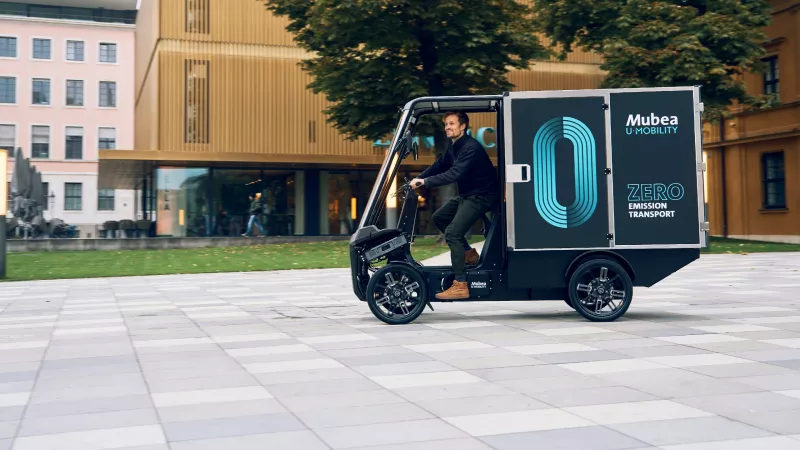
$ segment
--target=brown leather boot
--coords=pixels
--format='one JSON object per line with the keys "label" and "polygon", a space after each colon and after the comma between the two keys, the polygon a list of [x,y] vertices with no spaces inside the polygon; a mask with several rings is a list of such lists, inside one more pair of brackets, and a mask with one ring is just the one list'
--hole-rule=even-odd
{"label": "brown leather boot", "polygon": [[477,251],[473,248],[471,248],[471,249],[465,252],[465,261],[466,265],[472,266],[477,264],[479,260],[479,255]]}
{"label": "brown leather boot", "polygon": [[469,299],[469,292],[467,282],[454,281],[450,288],[440,293],[436,294],[436,299],[446,300]]}

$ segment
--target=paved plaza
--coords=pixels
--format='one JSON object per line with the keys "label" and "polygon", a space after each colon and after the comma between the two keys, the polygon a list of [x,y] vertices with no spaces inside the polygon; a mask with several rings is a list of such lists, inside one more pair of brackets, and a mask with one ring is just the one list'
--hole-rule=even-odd
{"label": "paved plaza", "polygon": [[588,323],[562,302],[437,303],[410,326],[388,326],[379,321],[352,295],[348,270],[215,274],[11,283],[0,284],[0,449],[26,450],[163,449],[183,450],[448,449],[659,449],[681,450],[800,449],[800,254],[796,253],[705,256],[653,288],[638,289],[628,315],[613,323]]}

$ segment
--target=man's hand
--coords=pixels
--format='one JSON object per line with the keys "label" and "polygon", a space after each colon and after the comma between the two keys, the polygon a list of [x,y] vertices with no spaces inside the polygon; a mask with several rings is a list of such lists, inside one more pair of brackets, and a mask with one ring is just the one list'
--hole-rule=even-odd
{"label": "man's hand", "polygon": [[417,178],[410,180],[409,185],[414,189],[416,189],[424,185],[424,179]]}

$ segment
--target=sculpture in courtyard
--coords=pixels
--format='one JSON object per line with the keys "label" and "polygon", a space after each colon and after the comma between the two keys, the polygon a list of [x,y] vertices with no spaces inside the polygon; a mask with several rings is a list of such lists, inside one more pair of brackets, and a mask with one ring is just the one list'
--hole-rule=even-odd
{"label": "sculpture in courtyard", "polygon": [[30,162],[28,158],[23,157],[22,149],[18,147],[14,155],[14,164],[10,189],[10,197],[9,206],[12,217],[7,224],[7,234],[19,235],[20,230],[24,238],[37,237],[43,234],[52,236],[61,233],[56,229],[66,225],[63,221],[56,219],[48,223],[44,217],[44,209],[46,205],[47,197],[42,180],[41,174]]}

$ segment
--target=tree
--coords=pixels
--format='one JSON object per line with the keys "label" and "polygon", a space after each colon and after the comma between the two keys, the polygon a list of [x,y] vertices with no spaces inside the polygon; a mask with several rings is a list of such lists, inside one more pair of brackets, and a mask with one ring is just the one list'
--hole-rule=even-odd
{"label": "tree", "polygon": [[736,102],[747,105],[764,105],[764,100],[748,93],[740,75],[746,72],[759,72],[764,69],[760,58],[764,53],[762,44],[767,39],[761,28],[771,22],[770,5],[765,0],[534,0],[537,11],[536,21],[555,45],[561,47],[561,58],[575,47],[599,53],[605,59],[601,68],[608,72],[603,87],[650,87],[700,85],[706,118],[717,118]]}
{"label": "tree", "polygon": [[[312,57],[302,61],[301,66],[313,77],[309,87],[315,94],[323,93],[331,105],[325,112],[333,125],[350,139],[364,138],[374,140],[385,137],[396,125],[399,108],[412,98],[426,96],[496,93],[512,89],[506,75],[510,68],[527,68],[533,60],[550,54],[537,40],[530,7],[514,0],[266,0],[266,7],[275,14],[289,19],[287,30],[294,34],[297,45],[311,53]],[[429,121],[418,132],[434,135],[437,149],[444,148],[444,135],[440,124]]]}

